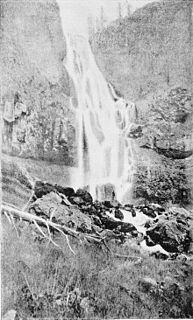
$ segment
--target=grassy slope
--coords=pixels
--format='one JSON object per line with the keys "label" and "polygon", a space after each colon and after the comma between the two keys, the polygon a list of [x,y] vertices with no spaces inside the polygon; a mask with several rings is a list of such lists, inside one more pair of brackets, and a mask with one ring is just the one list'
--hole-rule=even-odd
{"label": "grassy slope", "polygon": [[53,184],[58,184],[62,186],[68,186],[71,184],[70,179],[71,175],[76,175],[76,168],[68,167],[62,164],[54,164],[53,162],[31,159],[24,159],[17,157],[13,157],[8,155],[2,154],[2,185],[3,195],[2,197],[4,201],[11,203],[21,208],[26,204],[30,197],[32,192],[30,187],[23,183],[22,176],[21,172],[24,172],[24,177],[26,173],[30,177],[32,181],[39,180],[45,181],[49,182]]}
{"label": "grassy slope", "polygon": [[[142,256],[142,263],[134,266],[115,259],[104,250],[93,245],[76,243],[69,239],[77,255],[73,256],[68,247],[65,239],[57,239],[62,249],[55,247],[51,244],[34,242],[34,234],[28,225],[20,225],[23,231],[19,238],[7,221],[3,219],[3,228],[2,266],[3,276],[2,280],[3,298],[3,313],[12,308],[16,309],[21,316],[25,318],[31,316],[37,317],[70,318],[114,318],[176,318],[191,316],[192,274],[192,266],[188,263],[183,263],[179,261],[163,261],[141,254],[138,246],[109,244],[114,253],[131,255],[135,257]],[[155,289],[144,292],[139,285],[139,278],[148,277],[159,282],[159,289]],[[168,285],[171,279],[185,289],[180,294],[175,285],[164,290],[160,283],[165,281],[166,276],[168,280],[164,283]],[[75,291],[78,292],[79,298],[75,298]]]}

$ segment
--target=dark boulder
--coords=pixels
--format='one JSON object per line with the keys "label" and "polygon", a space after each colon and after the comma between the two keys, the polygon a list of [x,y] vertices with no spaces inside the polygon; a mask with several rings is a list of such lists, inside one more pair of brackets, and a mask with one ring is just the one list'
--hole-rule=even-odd
{"label": "dark boulder", "polygon": [[119,209],[115,209],[115,218],[122,220],[124,219],[124,215],[123,214]]}
{"label": "dark boulder", "polygon": [[91,216],[98,216],[98,212],[96,208],[90,203],[85,203],[79,206],[79,207],[84,214]]}
{"label": "dark boulder", "polygon": [[143,214],[144,214],[152,218],[156,218],[156,211],[152,208],[148,206],[141,206],[140,209],[141,212],[142,210]]}
{"label": "dark boulder", "polygon": [[49,184],[50,183],[45,183],[41,181],[36,181],[34,189],[34,193],[37,198],[41,198],[42,196],[47,194],[53,191],[54,192],[56,191],[53,185]]}
{"label": "dark boulder", "polygon": [[152,226],[152,221],[151,220],[147,220],[144,225],[144,227],[148,229],[149,228]]}
{"label": "dark boulder", "polygon": [[56,185],[55,186],[56,190],[60,193],[63,194],[68,197],[71,197],[75,195],[75,192],[73,188],[67,187],[63,187]]}
{"label": "dark boulder", "polygon": [[111,230],[115,229],[119,226],[120,226],[121,221],[117,221],[110,217],[105,214],[102,214],[100,217],[101,220],[104,227],[105,228]]}
{"label": "dark boulder", "polygon": [[147,236],[149,236],[156,244],[160,244],[166,251],[171,252],[183,252],[183,251],[187,252],[189,248],[191,241],[189,235],[189,230],[187,226],[182,223],[179,223],[175,217],[171,217],[170,219],[166,219],[166,218],[162,216],[162,218],[158,220],[158,222],[150,228],[147,231]]}
{"label": "dark boulder", "polygon": [[138,283],[139,286],[141,290],[142,291],[146,293],[157,289],[158,285],[155,279],[149,278],[150,277],[145,277],[141,279],[140,279]]}
{"label": "dark boulder", "polygon": [[89,192],[83,189],[78,189],[76,192],[75,196],[81,197],[85,202],[92,203],[93,201],[93,199]]}
{"label": "dark boulder", "polygon": [[136,217],[136,212],[134,208],[133,209],[132,207],[131,212],[132,217]]}
{"label": "dark boulder", "polygon": [[134,225],[130,223],[126,223],[121,221],[114,220],[114,219],[104,214],[100,217],[100,218],[105,229],[113,230],[116,229],[120,232],[125,233],[131,233],[135,231],[137,232],[138,235],[137,229],[136,229]]}
{"label": "dark boulder", "polygon": [[135,237],[137,237],[138,233],[138,232],[134,225],[130,223],[126,223],[122,222],[121,223],[119,228],[120,232],[126,233],[130,233]]}
{"label": "dark boulder", "polygon": [[34,193],[37,198],[41,198],[42,196],[47,194],[51,192],[57,192],[62,194],[68,197],[70,197],[74,195],[75,193],[73,189],[73,188],[68,187],[64,187],[57,185],[58,184],[53,185],[49,183],[40,181],[36,181],[34,189]]}
{"label": "dark boulder", "polygon": [[118,208],[122,205],[116,200],[113,200],[109,201],[107,200],[103,202],[104,206],[108,208]]}
{"label": "dark boulder", "polygon": [[104,212],[106,211],[106,207],[103,205],[105,204],[103,204],[97,200],[93,203],[93,206],[92,207],[96,210],[97,214],[97,215],[101,216],[103,213]]}

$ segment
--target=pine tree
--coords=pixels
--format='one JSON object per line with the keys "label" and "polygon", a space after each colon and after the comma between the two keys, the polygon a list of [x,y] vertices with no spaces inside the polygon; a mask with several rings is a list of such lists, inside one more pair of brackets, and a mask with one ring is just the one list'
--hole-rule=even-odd
{"label": "pine tree", "polygon": [[96,32],[100,32],[100,22],[98,16],[95,21],[97,22],[95,22],[96,28]]}
{"label": "pine tree", "polygon": [[129,17],[131,14],[131,7],[129,3],[127,6],[127,16]]}
{"label": "pine tree", "polygon": [[88,24],[88,32],[89,38],[92,38],[95,32],[95,27],[94,23],[93,18],[92,16],[88,16],[87,22]]}
{"label": "pine tree", "polygon": [[103,29],[104,27],[105,21],[104,14],[104,10],[103,6],[101,6],[100,15],[100,28]]}
{"label": "pine tree", "polygon": [[193,94],[193,59],[193,0],[187,0],[187,4],[188,18],[188,29],[189,47],[189,84],[191,93]]}
{"label": "pine tree", "polygon": [[118,4],[118,18],[121,19],[122,17],[122,7],[120,1]]}

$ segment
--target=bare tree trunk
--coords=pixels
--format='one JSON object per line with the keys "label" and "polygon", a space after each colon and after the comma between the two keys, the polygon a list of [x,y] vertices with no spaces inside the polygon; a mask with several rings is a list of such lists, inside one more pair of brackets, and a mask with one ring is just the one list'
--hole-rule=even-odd
{"label": "bare tree trunk", "polygon": [[193,20],[193,0],[187,0],[188,2],[187,6],[188,10],[188,28],[189,46],[189,86],[191,94],[193,95]]}

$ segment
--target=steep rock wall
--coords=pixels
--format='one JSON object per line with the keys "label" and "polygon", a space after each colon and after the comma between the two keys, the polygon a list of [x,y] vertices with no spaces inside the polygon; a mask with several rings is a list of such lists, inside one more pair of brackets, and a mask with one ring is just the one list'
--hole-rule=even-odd
{"label": "steep rock wall", "polygon": [[25,1],[11,1],[1,0],[1,32],[2,30],[1,47],[2,92],[3,136],[2,142],[3,151],[7,153],[24,157],[28,157],[51,160],[55,162],[61,161],[66,164],[73,164],[76,157],[76,152],[75,137],[76,135],[74,114],[70,107],[70,99],[73,98],[73,92],[72,83],[63,65],[66,53],[65,40],[62,31],[59,10],[55,0]]}

